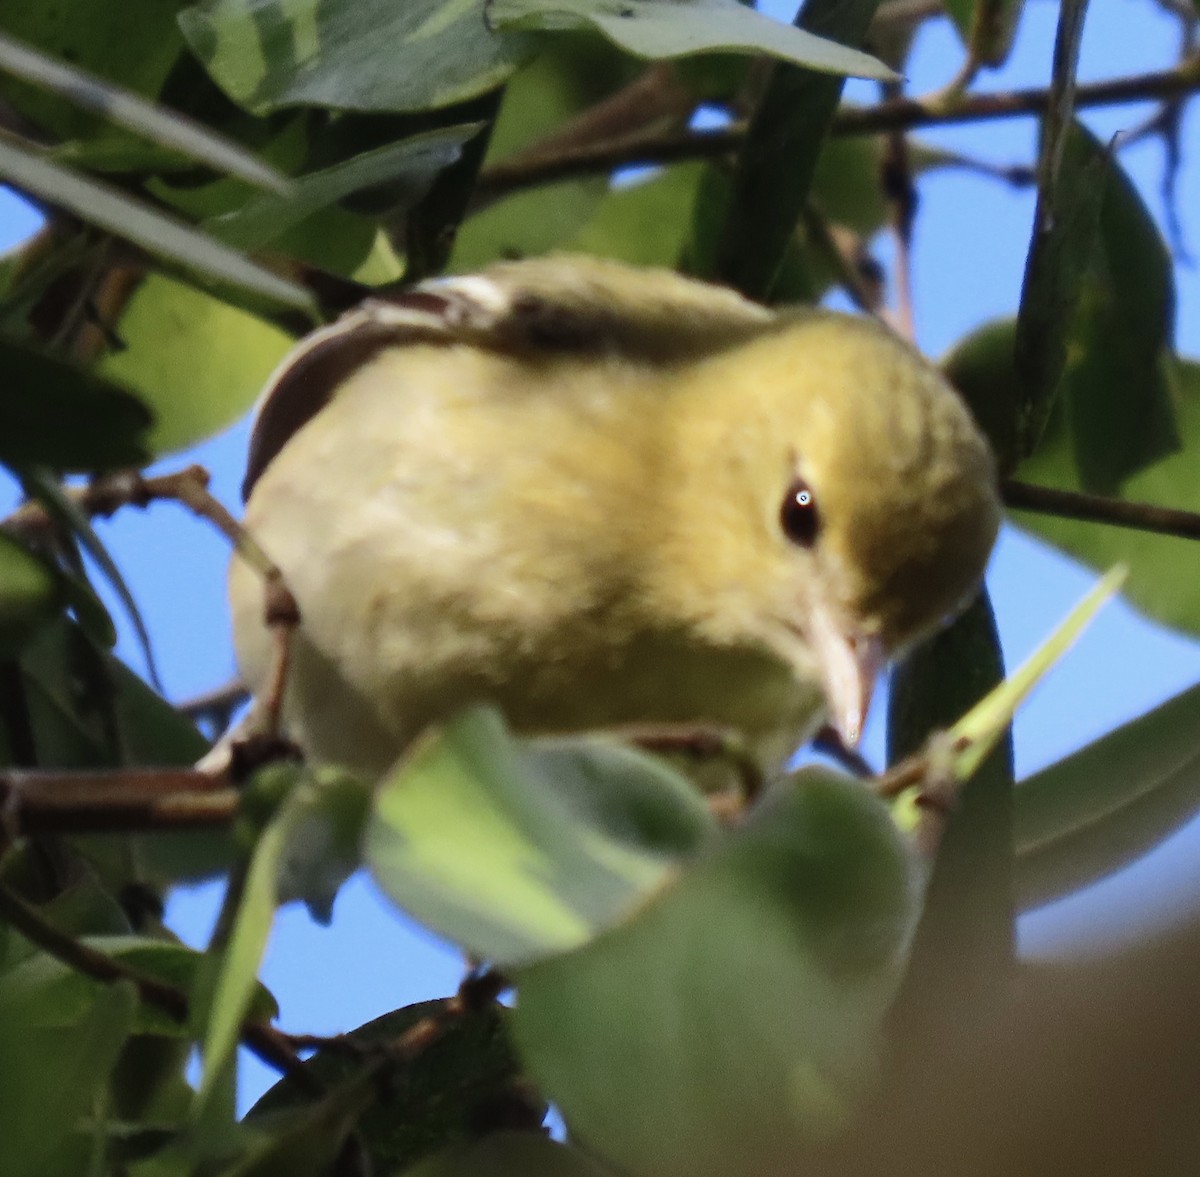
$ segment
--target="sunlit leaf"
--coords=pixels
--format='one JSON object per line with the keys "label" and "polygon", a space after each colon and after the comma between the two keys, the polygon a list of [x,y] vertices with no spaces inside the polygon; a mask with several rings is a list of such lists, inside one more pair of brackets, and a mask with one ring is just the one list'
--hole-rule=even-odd
{"label": "sunlit leaf", "polygon": [[155,454],[167,453],[195,444],[233,422],[250,408],[272,370],[294,341],[288,334],[258,317],[167,276],[151,274],[137,287],[114,327],[124,345],[121,350],[107,353],[97,366],[100,373],[133,389],[156,417],[145,443]]}
{"label": "sunlit leaf", "polygon": [[858,780],[813,767],[779,783],[752,815],[623,922],[579,949],[518,969],[514,1035],[530,1071],[570,1124],[573,1138],[630,1173],[660,1177],[791,1171],[798,1148],[837,1134],[875,1077],[879,1031],[900,979],[919,910],[924,871],[884,806]]}
{"label": "sunlit leaf", "polygon": [[493,28],[536,31],[591,27],[631,54],[655,59],[714,52],[762,53],[812,70],[866,78],[893,79],[894,72],[871,56],[792,25],[771,19],[733,0],[487,0],[487,16]]}
{"label": "sunlit leaf", "polygon": [[475,954],[505,965],[578,946],[626,912],[659,884],[714,831],[707,807],[688,782],[657,761],[616,742],[594,739],[520,745],[508,737],[497,714],[475,709],[417,745],[379,788],[365,843],[365,859],[381,887],[406,911]]}
{"label": "sunlit leaf", "polygon": [[182,11],[178,21],[189,44],[216,81],[233,99],[259,114],[296,103],[350,110],[424,110],[464,101],[502,84],[531,49],[527,38],[493,34],[483,19],[483,0],[408,0],[400,5],[388,0],[207,0]]}

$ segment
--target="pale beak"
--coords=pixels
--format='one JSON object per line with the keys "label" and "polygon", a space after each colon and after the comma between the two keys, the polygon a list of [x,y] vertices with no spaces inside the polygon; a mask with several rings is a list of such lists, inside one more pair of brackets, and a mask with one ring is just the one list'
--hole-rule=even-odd
{"label": "pale beak", "polygon": [[813,628],[812,638],[819,665],[827,700],[829,721],[848,748],[855,747],[861,738],[876,680],[886,661],[883,644],[877,636],[842,633],[823,615],[819,615]]}

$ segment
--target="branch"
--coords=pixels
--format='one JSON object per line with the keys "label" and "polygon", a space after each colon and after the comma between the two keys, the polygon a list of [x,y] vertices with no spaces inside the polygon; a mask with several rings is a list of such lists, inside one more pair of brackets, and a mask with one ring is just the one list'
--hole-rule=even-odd
{"label": "branch", "polygon": [[[741,147],[745,137],[746,122],[739,122],[721,130],[636,133],[602,141],[575,144],[550,158],[541,155],[501,161],[482,170],[477,190],[480,203],[487,203],[519,189],[584,175],[609,172],[628,166],[657,165],[729,155]],[[840,109],[832,119],[831,135],[862,135],[936,125],[941,126],[1045,113],[1051,101],[1051,91],[1045,88],[965,95],[948,103],[944,97],[890,99],[870,107]],[[1074,104],[1076,109],[1145,100],[1171,100],[1200,91],[1200,57],[1192,57],[1171,69],[1077,86]]]}
{"label": "branch", "polygon": [[[14,928],[32,943],[77,972],[105,984],[126,980],[134,985],[142,1002],[163,1011],[176,1022],[185,1024],[189,1015],[189,998],[182,990],[128,966],[64,933],[45,920],[37,910],[4,884],[0,882],[0,919]],[[283,1073],[294,1075],[307,1084],[313,1082],[283,1033],[261,1022],[245,1021],[241,1028],[241,1040],[264,1062]]]}
{"label": "branch", "polygon": [[237,814],[240,794],[233,779],[197,770],[168,768],[95,771],[32,771],[10,770],[0,772],[0,826],[9,837],[62,833],[124,832],[208,828],[228,825]]}
{"label": "branch", "polygon": [[1189,539],[1200,539],[1200,513],[1029,484],[1007,479],[1002,486],[1003,499],[1008,506],[1017,509]]}
{"label": "branch", "polygon": [[[264,584],[264,623],[272,635],[276,650],[266,688],[261,694],[264,733],[270,737],[279,734],[283,696],[289,667],[291,635],[301,622],[299,608],[284,579],[283,574],[248,531],[208,489],[209,475],[204,468],[194,465],[169,474],[148,477],[135,470],[107,474],[82,487],[64,488],[64,492],[89,516],[109,516],[123,506],[147,507],[153,501],[175,501],[214,526],[231,544],[236,554],[258,573]],[[52,528],[55,520],[40,503],[28,502],[0,525],[19,532]]]}

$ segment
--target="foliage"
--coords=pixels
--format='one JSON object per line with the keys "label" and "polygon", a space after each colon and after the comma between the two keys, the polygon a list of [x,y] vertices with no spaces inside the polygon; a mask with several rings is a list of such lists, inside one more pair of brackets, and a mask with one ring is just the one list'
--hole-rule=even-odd
{"label": "foliage", "polygon": [[[207,745],[194,723],[112,655],[115,629],[90,582],[103,575],[141,618],[88,518],[169,492],[129,472],[214,434],[244,413],[293,338],[368,296],[434,270],[467,270],[504,256],[568,249],[688,269],[768,300],[817,301],[835,287],[872,312],[882,301],[868,242],[884,226],[906,236],[919,175],[965,162],[907,135],[910,123],[996,113],[971,87],[978,67],[1003,62],[1023,13],[1015,0],[946,0],[966,57],[957,85],[915,107],[839,108],[844,75],[874,78],[892,96],[926,5],[812,0],[792,27],[733,0],[55,0],[12,0],[0,17],[0,175],[47,213],[43,231],[0,260],[0,460],[30,499],[0,530],[0,1171],[70,1176],[544,1175],[1031,1171],[1148,1171],[1137,1116],[1113,1116],[1098,1159],[1071,1050],[1112,1076],[1143,1062],[1144,1041],[1108,1032],[1166,972],[1195,981],[1200,963],[1187,946],[1112,966],[1094,1002],[1013,957],[1015,912],[1107,877],[1200,809],[1195,689],[1018,785],[1001,732],[1031,674],[990,696],[1004,666],[986,598],[897,671],[889,719],[891,774],[868,784],[814,765],[774,782],[731,829],[673,766],[612,738],[517,740],[484,708],[426,734],[380,786],[277,759],[239,782],[190,769]],[[1068,0],[1046,100],[1035,218],[1021,306],[958,343],[945,364],[1022,493],[1020,523],[1096,567],[1127,562],[1129,598],[1162,622],[1199,632],[1200,365],[1173,351],[1174,261],[1118,155],[1074,117],[1074,35],[1085,5]],[[300,1060],[257,977],[277,906],[298,897],[325,920],[343,879],[363,865],[397,904],[480,962],[454,996],[395,1011]],[[213,873],[228,876],[227,904],[206,952],[183,947],[159,921],[164,888]],[[241,1122],[233,1112],[239,1040],[287,1074]],[[1152,1121],[1158,1172],[1191,1167],[1193,1122],[1172,1103]],[[1160,1031],[1175,1074],[1195,1074],[1195,1016],[1181,999]],[[1144,91],[1171,104],[1200,83],[1194,57]],[[1055,1108],[1055,1135],[1024,1140],[1019,1127],[1037,1100]],[[540,1132],[548,1102],[566,1118],[563,1142]],[[723,130],[690,130],[700,107],[721,111]],[[196,1091],[183,1078],[192,1045],[204,1053]],[[632,183],[622,168],[660,165]],[[952,817],[943,808],[971,776]]]}

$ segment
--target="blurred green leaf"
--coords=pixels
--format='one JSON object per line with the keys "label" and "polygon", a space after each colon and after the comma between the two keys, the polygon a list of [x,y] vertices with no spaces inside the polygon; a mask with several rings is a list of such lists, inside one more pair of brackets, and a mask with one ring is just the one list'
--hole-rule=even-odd
{"label": "blurred green leaf", "polygon": [[[83,1020],[109,986],[75,970],[56,958],[39,951],[0,977],[0,1024],[25,1026],[29,1030],[71,1027]],[[82,944],[137,972],[160,980],[186,993],[192,988],[204,956],[174,941],[138,936],[90,936],[81,938]],[[153,1005],[140,1003],[130,1025],[131,1032],[176,1038],[187,1036],[187,1027]],[[267,991],[258,985],[250,994],[247,1008],[263,1018],[275,1015],[275,1006]]]}
{"label": "blurred green leaf", "polygon": [[1009,55],[1024,5],[1024,0],[943,0],[943,4],[964,43],[980,64],[995,68],[1003,64]]}
{"label": "blurred green leaf", "polygon": [[220,431],[249,410],[272,370],[294,341],[286,333],[251,314],[171,278],[153,273],[145,278],[126,305],[114,328],[124,344],[121,350],[108,352],[97,366],[100,373],[131,388],[153,411],[155,420],[146,442],[155,455],[184,449]]}
{"label": "blurred green leaf", "polygon": [[204,1012],[203,1073],[193,1114],[194,1123],[202,1119],[216,1089],[215,1085],[232,1057],[255,992],[256,978],[278,905],[301,897],[327,921],[336,890],[359,864],[359,845],[369,806],[367,788],[336,769],[309,770],[283,763],[259,771],[257,788],[286,794],[274,816],[259,835],[237,901],[237,915],[226,943],[220,948],[211,1000]]}
{"label": "blurred green leaf", "polygon": [[[1172,339],[1175,299],[1172,262],[1150,214],[1125,173],[1099,143],[1078,127],[1069,141],[1064,169],[1074,161],[1077,185],[1096,190],[1078,193],[1078,201],[1096,202],[1094,233],[1074,241],[1065,228],[1053,250],[1066,251],[1058,263],[1078,272],[1070,305],[1064,302],[1053,320],[1043,315],[1038,355],[1049,364],[1051,344],[1062,350],[1053,386],[1037,391],[1038,370],[1021,367],[1022,330],[1033,331],[1032,320],[1017,319],[1015,334],[1005,320],[990,324],[966,337],[945,362],[948,374],[963,393],[997,450],[1002,470],[1009,471],[1024,454],[1020,420],[1034,400],[1048,408],[1050,416],[1037,427],[1041,438],[1031,466],[1039,469],[1049,448],[1051,464],[1063,460],[1063,437],[1069,438],[1070,460],[1081,490],[1112,495],[1131,476],[1180,447]],[[1031,299],[1066,279],[1060,271],[1032,289]],[[1039,398],[1053,393],[1053,405]]]}
{"label": "blurred green leaf", "polygon": [[[1044,125],[1038,203],[1016,325],[1015,365],[1021,381],[1016,426],[1018,457],[1028,456],[1038,445],[1052,407],[1068,354],[1069,338],[1083,288],[1094,258],[1106,173],[1113,162],[1078,123]],[[1054,143],[1047,143],[1047,135],[1055,136]]]}
{"label": "blurred green leaf", "polygon": [[705,165],[693,163],[674,165],[638,181],[610,188],[591,218],[570,243],[570,250],[642,265],[678,267],[689,240],[693,210]]}
{"label": "blurred green leaf", "polygon": [[289,190],[288,179],[233,142],[178,114],[144,100],[128,90],[108,84],[95,75],[57,60],[0,33],[0,70],[52,91],[69,101],[96,113],[167,148],[260,187],[283,194]]}
{"label": "blurred green leaf", "polygon": [[[910,966],[891,1018],[894,1032],[903,1026],[903,1046],[896,1051],[899,1067],[919,1056],[922,1043],[935,1036],[953,1007],[984,1014],[1008,997],[1015,955],[1013,816],[1013,744],[1011,730],[959,793],[938,847],[922,917],[916,933]],[[888,692],[887,737],[889,766],[916,752],[936,732],[950,727],[968,706],[986,696],[1004,677],[1003,658],[991,604],[985,590],[955,623],[919,644],[892,673]]]}
{"label": "blurred green leaf", "polygon": [[9,657],[20,649],[26,642],[57,610],[61,601],[60,579],[54,568],[32,553],[14,537],[0,531],[0,657]]}
{"label": "blurred green leaf", "polygon": [[302,287],[252,262],[248,258],[183,221],[113,188],[62,166],[39,153],[0,138],[0,177],[20,190],[69,211],[88,222],[211,279],[215,279],[282,306],[312,312],[314,305],[311,295]]}
{"label": "blurred green leaf", "polygon": [[45,465],[61,471],[89,471],[144,464],[149,455],[145,436],[153,418],[145,406],[117,383],[75,367],[52,356],[0,338],[0,363],[5,373],[5,387],[0,396],[0,461],[17,466]]}
{"label": "blurred green leaf", "polygon": [[356,156],[329,168],[297,177],[290,196],[263,195],[208,222],[204,228],[228,244],[245,249],[260,248],[313,213],[367,187],[401,180],[412,187],[412,201],[421,196],[439,171],[459,158],[462,144],[481,129],[481,124],[475,123],[440,129],[399,141]]}
{"label": "blurred green leaf", "polygon": [[871,56],[795,26],[771,19],[733,0],[487,0],[487,15],[492,27],[502,30],[552,31],[590,27],[630,53],[653,60],[700,53],[731,52],[768,55],[815,71],[886,80],[896,78],[892,70]]}
{"label": "blurred green leaf", "polygon": [[0,1130],[2,1134],[5,1177],[45,1177],[49,1174],[80,1174],[88,1153],[86,1141],[72,1138],[71,1131],[81,1117],[93,1112],[136,1019],[137,995],[131,983],[120,982],[95,992],[71,1028],[49,1031],[26,1022],[9,1020],[9,1010],[0,1008],[0,1056],[5,1060],[0,1072]]}
{"label": "blurred green leaf", "polygon": [[1085,886],[1125,866],[1175,832],[1200,810],[1200,690],[1198,686],[1176,697],[1023,781],[1017,790],[1016,821],[1019,897],[1023,909],[1039,906]]}
{"label": "blurred green leaf", "polygon": [[[506,87],[488,146],[485,165],[506,159],[560,129],[568,120],[619,87],[629,72],[628,59],[594,37],[565,36],[548,41],[547,47],[513,77]],[[593,212],[609,187],[607,177],[599,175],[566,181],[507,196],[469,215],[459,228],[449,266],[452,271],[470,272],[504,257],[536,255],[562,246]]]}
{"label": "blurred green leaf", "polygon": [[512,1031],[528,1069],[571,1126],[572,1136],[628,1172],[662,1177],[793,1171],[799,1147],[829,1138],[845,1127],[851,1107],[873,1084],[881,1024],[899,984],[920,906],[923,870],[883,804],[854,779],[815,766],[780,782],[748,818],[627,919],[581,948],[519,969]]}
{"label": "blurred green leaf", "polygon": [[490,1135],[481,1140],[451,1148],[416,1165],[395,1177],[547,1177],[616,1177],[613,1172],[585,1153],[532,1132],[503,1132]]}
{"label": "blurred green leaf", "polygon": [[[1021,383],[1016,371],[1014,355],[1016,332],[1016,319],[999,319],[977,328],[958,342],[942,361],[943,371],[965,400],[977,423],[988,439],[1002,474],[1011,473],[1018,463],[1017,415],[1021,400]],[[1043,448],[1050,442],[1049,431],[1042,442]]]}
{"label": "blurred green leaf", "polygon": [[[752,117],[723,213],[712,217],[716,227],[709,240],[697,240],[694,256],[713,260],[701,273],[728,283],[750,297],[765,301],[773,290],[795,230],[809,200],[816,164],[845,80],[778,62]],[[878,4],[878,0],[807,0],[796,20],[805,30],[849,44],[861,44]]]}
{"label": "blurred green leaf", "polygon": [[238,1159],[232,1164],[219,1170],[219,1177],[329,1177],[349,1136],[363,1113],[374,1102],[376,1077],[372,1070],[364,1070],[361,1074],[346,1081],[319,1099],[308,1103],[301,1112],[276,1117],[272,1125],[254,1125],[256,1140],[241,1149]]}
{"label": "blurred green leaf", "polygon": [[400,907],[474,954],[505,966],[580,945],[644,899],[714,832],[706,804],[687,781],[653,759],[619,743],[598,738],[519,744],[508,737],[497,713],[476,708],[420,742],[379,787],[366,835],[365,859],[379,885]]}
{"label": "blurred green leaf", "polygon": [[[93,3],[88,0],[59,0],[55,2],[5,3],[2,24],[6,35],[23,41],[60,62],[67,62],[146,98],[155,98],[185,45],[174,21],[180,0],[125,0],[119,5]],[[7,79],[0,86],[0,91],[21,112],[54,137],[65,139],[92,134],[103,125],[94,115],[42,88]]]}
{"label": "blurred green leaf", "polygon": [[[1098,570],[1121,560],[1130,566],[1130,576],[1124,591],[1128,599],[1159,621],[1200,634],[1200,546],[1190,540],[1020,510],[1013,514],[1018,525]],[[1119,498],[1200,512],[1200,363],[1177,361],[1173,366],[1177,426],[1183,448],[1134,474],[1123,482]],[[1059,407],[1048,425],[1044,441],[1037,454],[1022,465],[1018,473],[1024,481],[1067,490],[1083,489],[1065,405]]]}
{"label": "blurred green leaf", "polygon": [[75,537],[82,548],[95,563],[119,599],[132,624],[152,682],[161,691],[161,686],[149,633],[135,599],[120,570],[97,535],[88,516],[70,497],[56,480],[45,477],[39,470],[30,470],[23,476],[23,483],[30,496],[37,499],[65,532]]}
{"label": "blurred green leaf", "polygon": [[[438,1148],[472,1141],[483,1124],[511,1112],[516,1099],[526,1105],[533,1120],[539,1121],[545,1110],[525,1087],[507,1030],[507,1011],[495,1004],[454,1017],[425,1049],[412,1057],[389,1049],[407,1031],[427,1018],[444,1016],[444,1000],[423,1002],[390,1012],[349,1032],[345,1037],[349,1049],[320,1050],[303,1065],[307,1076],[328,1088],[336,1088],[369,1070],[374,1080],[374,1098],[357,1122],[356,1130],[371,1159],[374,1172],[392,1174]],[[295,1077],[283,1077],[249,1112],[246,1124],[311,1105],[313,1093]]]}
{"label": "blurred green leaf", "polygon": [[484,0],[407,0],[401,5],[388,0],[206,0],[180,12],[179,23],[190,46],[225,92],[246,108],[260,114],[285,106],[303,104],[344,110],[401,111],[440,108],[474,97],[503,84],[532,48],[527,38],[493,34],[484,20]]}

